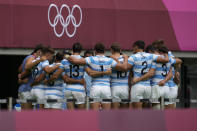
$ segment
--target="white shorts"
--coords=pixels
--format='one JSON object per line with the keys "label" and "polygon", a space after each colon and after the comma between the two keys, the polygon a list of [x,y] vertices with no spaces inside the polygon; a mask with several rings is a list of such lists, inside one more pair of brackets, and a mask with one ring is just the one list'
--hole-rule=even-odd
{"label": "white shorts", "polygon": [[[95,99],[111,99],[111,90],[109,86],[102,86],[94,85],[96,86],[92,86],[90,89],[90,98]],[[89,102],[92,103],[99,102],[97,101],[91,101],[93,102]],[[103,103],[111,103],[109,102],[100,102]]]}
{"label": "white shorts", "polygon": [[[112,86],[111,88],[112,98],[117,99],[129,99],[129,87],[127,86]],[[122,103],[124,103],[123,101]]]}
{"label": "white shorts", "polygon": [[44,87],[46,86],[43,85],[36,85],[38,86],[34,86],[31,91],[32,98],[35,99],[45,99],[45,91]]}
{"label": "white shorts", "polygon": [[[169,98],[176,99],[178,95],[178,86],[177,85],[173,87],[169,87]],[[174,104],[176,102],[171,102],[168,104]]]}
{"label": "white shorts", "polygon": [[147,86],[139,84],[136,84],[132,86],[131,89],[131,100],[134,99],[149,99],[151,96],[151,86]]}
{"label": "white shorts", "polygon": [[66,89],[65,87],[65,92],[64,96],[68,99],[76,99],[76,100],[75,104],[84,104],[86,99],[86,94],[84,88],[85,87],[80,87],[82,86],[74,88],[73,86],[69,86],[67,85]]}
{"label": "white shorts", "polygon": [[[169,98],[169,87],[168,86],[164,86],[154,85],[152,88],[151,98],[154,99],[159,99],[161,97],[165,98]],[[168,105],[169,103],[170,102],[165,102],[165,105]],[[153,102],[156,103],[161,103],[159,102]]]}
{"label": "white shorts", "polygon": [[21,99],[25,100],[26,99],[32,99],[32,96],[30,91],[25,91],[27,92],[19,92],[18,94],[18,98]]}
{"label": "white shorts", "polygon": [[[45,91],[45,98],[48,99],[58,99],[56,100],[61,99],[63,99],[63,90],[62,92],[63,88],[64,87],[54,87],[56,88],[52,87],[50,88],[49,86]],[[51,108],[58,109],[62,109],[62,103],[56,103],[58,102],[54,103],[47,103],[45,104],[45,108]]]}

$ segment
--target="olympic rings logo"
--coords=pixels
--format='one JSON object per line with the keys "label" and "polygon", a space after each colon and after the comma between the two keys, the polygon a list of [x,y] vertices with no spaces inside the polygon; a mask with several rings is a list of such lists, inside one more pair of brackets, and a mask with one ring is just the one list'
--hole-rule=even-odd
{"label": "olympic rings logo", "polygon": [[[82,22],[82,11],[79,5],[74,5],[70,11],[70,7],[68,5],[64,4],[61,6],[60,11],[57,6],[58,5],[52,4],[51,3],[48,9],[48,21],[51,27],[53,27],[55,35],[58,37],[61,37],[64,33],[65,31],[68,37],[73,37],[75,35],[76,31],[76,30],[80,25]],[[77,9],[78,7],[80,14],[80,19],[78,24],[76,23],[76,19],[73,15],[73,13],[76,7]],[[57,14],[52,22],[51,22],[50,18],[50,14],[51,8],[55,8],[57,12]],[[57,25],[59,21],[63,28],[62,29],[61,33],[57,33],[56,28]],[[69,33],[67,28],[71,22],[74,27],[74,31],[71,33]],[[68,11],[68,15],[65,19],[62,15],[62,11],[65,7]]]}

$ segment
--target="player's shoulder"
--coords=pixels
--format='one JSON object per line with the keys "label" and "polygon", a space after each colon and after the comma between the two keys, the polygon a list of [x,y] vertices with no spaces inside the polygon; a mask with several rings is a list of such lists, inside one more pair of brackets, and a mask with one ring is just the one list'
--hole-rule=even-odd
{"label": "player's shoulder", "polygon": [[66,65],[71,63],[67,60],[67,59],[63,59],[61,62],[62,65]]}

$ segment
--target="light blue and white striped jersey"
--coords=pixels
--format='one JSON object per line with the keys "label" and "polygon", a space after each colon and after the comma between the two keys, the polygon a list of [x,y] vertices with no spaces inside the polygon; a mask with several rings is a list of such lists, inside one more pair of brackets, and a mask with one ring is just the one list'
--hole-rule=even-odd
{"label": "light blue and white striped jersey", "polygon": [[[44,73],[44,71],[43,68],[45,68],[46,66],[49,66],[49,61],[48,60],[45,60],[45,61],[39,63],[35,68],[33,68],[33,70],[32,70],[32,77],[34,81],[36,78],[38,78],[42,73]],[[40,84],[43,84],[43,82],[40,83]],[[38,86],[38,85],[35,85],[35,86]],[[33,86],[33,87],[35,87]],[[33,62],[34,62],[34,61]]]}
{"label": "light blue and white striped jersey", "polygon": [[87,74],[87,72],[85,72],[84,75],[84,79],[86,83],[86,88],[87,94],[89,97],[90,91],[90,89],[92,85],[92,77]]}
{"label": "light blue and white striped jersey", "polygon": [[[176,63],[176,60],[171,58],[170,56],[169,61],[170,62],[163,64],[164,63],[159,63],[153,62],[153,65],[156,66],[155,73],[155,74],[152,78],[152,85],[155,86],[153,85],[158,85],[159,82],[165,79],[170,70],[171,66]],[[165,86],[169,86],[168,83],[169,82],[165,83]]]}
{"label": "light blue and white striped jersey", "polygon": [[[172,66],[172,70],[173,76],[168,82],[169,87],[174,87],[178,85],[174,82],[174,80],[173,79],[175,75],[175,70],[174,66]],[[174,55],[171,53],[170,55],[168,52],[168,56],[172,59],[174,59]]]}
{"label": "light blue and white striped jersey", "polygon": [[[65,73],[63,72],[57,79],[52,82],[48,84],[47,83],[47,88],[45,88],[46,93],[44,94],[47,96],[56,96],[60,98],[63,98],[64,80],[63,82],[62,75]],[[57,70],[54,71],[54,72],[47,74],[47,79],[51,79],[50,78]],[[54,63],[52,64],[48,67],[53,67],[59,64],[60,64],[61,67],[63,65],[60,63]]]}
{"label": "light blue and white striped jersey", "polygon": [[[138,78],[142,76],[148,72],[151,68],[157,68],[153,65],[152,64],[153,62],[157,60],[158,56],[153,54],[143,52],[139,52],[135,54],[130,56],[128,60],[128,63],[133,66],[132,71],[133,69],[133,76],[134,78]],[[150,79],[142,81],[141,81],[136,84],[140,84],[146,86],[150,86]]]}
{"label": "light blue and white striped jersey", "polygon": [[[70,78],[75,79],[79,79],[77,80],[82,79],[83,79],[84,75],[84,66],[80,65],[75,65],[69,62],[69,61],[65,59],[61,61],[62,65],[62,66],[59,67],[62,69],[64,69],[65,74],[67,74]],[[84,90],[84,85],[80,84],[67,84],[67,87],[69,87],[70,90],[73,90],[71,89],[70,88],[76,88],[80,89],[78,88],[83,88],[83,92]],[[70,55],[73,56],[73,57],[78,59],[83,58],[79,55]],[[69,88],[65,88],[67,89]]]}
{"label": "light blue and white striped jersey", "polygon": [[[63,87],[64,82],[62,78],[62,75],[65,73],[63,72],[58,78],[48,85],[49,86],[62,86]],[[57,68],[54,72],[47,74],[47,79],[50,79],[51,77],[58,69]],[[49,67],[53,67],[57,65],[63,66],[62,65],[61,63],[54,63],[50,65],[49,66]]]}
{"label": "light blue and white striped jersey", "polygon": [[[114,69],[112,69],[111,82],[111,87],[118,86],[128,86],[128,81],[129,71],[124,72],[122,71],[118,71]],[[122,64],[124,61],[124,59],[122,55],[118,58],[118,62],[119,60]]]}
{"label": "light blue and white striped jersey", "polygon": [[[87,57],[85,58],[86,62],[86,63],[92,70],[97,71],[108,71],[106,70],[112,68],[116,66],[117,62],[111,58],[107,57],[103,55],[95,55],[97,56],[93,56]],[[111,81],[110,75],[102,75],[104,76],[94,77],[92,79],[92,86],[106,86],[110,87],[110,79]]]}

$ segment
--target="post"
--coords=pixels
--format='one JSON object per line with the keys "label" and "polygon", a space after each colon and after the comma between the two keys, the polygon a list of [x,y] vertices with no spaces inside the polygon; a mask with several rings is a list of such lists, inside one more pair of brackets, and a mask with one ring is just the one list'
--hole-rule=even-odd
{"label": "post", "polygon": [[8,110],[11,111],[12,111],[13,105],[12,101],[12,97],[8,97]]}
{"label": "post", "polygon": [[164,110],[165,106],[164,97],[161,97],[160,105],[161,103],[160,107],[161,105],[161,110]]}

